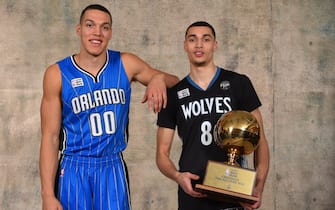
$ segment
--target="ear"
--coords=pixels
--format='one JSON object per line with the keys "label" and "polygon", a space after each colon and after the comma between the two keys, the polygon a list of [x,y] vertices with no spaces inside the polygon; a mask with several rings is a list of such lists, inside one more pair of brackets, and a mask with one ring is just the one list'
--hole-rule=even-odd
{"label": "ear", "polygon": [[77,24],[76,29],[76,33],[79,37],[80,36],[81,30],[81,25],[79,24]]}
{"label": "ear", "polygon": [[187,43],[185,39],[184,42],[184,51],[187,52]]}
{"label": "ear", "polygon": [[214,46],[214,50],[215,52],[218,48],[218,44],[217,40],[215,40]]}
{"label": "ear", "polygon": [[113,31],[112,28],[108,39],[111,40],[113,33]]}

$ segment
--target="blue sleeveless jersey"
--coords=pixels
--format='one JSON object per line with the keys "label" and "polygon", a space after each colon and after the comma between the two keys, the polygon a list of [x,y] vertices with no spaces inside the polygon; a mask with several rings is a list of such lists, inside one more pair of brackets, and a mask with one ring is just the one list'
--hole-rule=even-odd
{"label": "blue sleeveless jersey", "polygon": [[126,148],[127,142],[127,136],[128,118],[131,90],[130,83],[123,66],[120,55],[120,52],[108,50],[106,63],[95,77],[77,65],[72,55],[58,62],[62,77],[62,128],[64,133],[63,154],[68,155],[88,157],[107,157],[120,152]]}

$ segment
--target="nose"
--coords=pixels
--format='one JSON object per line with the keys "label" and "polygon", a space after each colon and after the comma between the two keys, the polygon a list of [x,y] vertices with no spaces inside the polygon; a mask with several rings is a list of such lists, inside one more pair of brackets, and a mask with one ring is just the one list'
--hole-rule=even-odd
{"label": "nose", "polygon": [[94,35],[99,36],[102,34],[102,29],[99,27],[95,27],[94,30]]}
{"label": "nose", "polygon": [[198,48],[202,48],[203,46],[203,44],[201,40],[197,40],[196,43],[196,47]]}

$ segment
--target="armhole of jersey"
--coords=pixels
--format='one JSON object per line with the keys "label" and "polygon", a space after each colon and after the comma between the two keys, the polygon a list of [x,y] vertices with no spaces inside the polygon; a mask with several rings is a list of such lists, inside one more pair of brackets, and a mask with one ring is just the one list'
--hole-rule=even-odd
{"label": "armhole of jersey", "polygon": [[122,72],[125,76],[126,77],[129,84],[129,89],[131,86],[131,81],[130,81],[125,68],[123,64],[122,59],[121,52],[119,51],[108,50],[109,56],[110,56],[109,60],[113,67],[115,67],[119,69],[122,69]]}

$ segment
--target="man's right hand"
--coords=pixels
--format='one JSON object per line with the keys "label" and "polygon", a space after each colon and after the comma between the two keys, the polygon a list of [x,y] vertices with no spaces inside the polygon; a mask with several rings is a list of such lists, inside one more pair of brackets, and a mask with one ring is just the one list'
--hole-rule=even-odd
{"label": "man's right hand", "polygon": [[42,210],[63,210],[63,209],[60,203],[56,197],[54,196],[43,196],[42,203]]}
{"label": "man's right hand", "polygon": [[184,192],[193,197],[202,198],[202,197],[206,197],[206,195],[202,193],[195,191],[194,190],[191,183],[192,180],[198,180],[200,177],[198,175],[190,173],[191,172],[180,172],[177,177],[176,180],[177,182],[181,187],[184,191]]}

